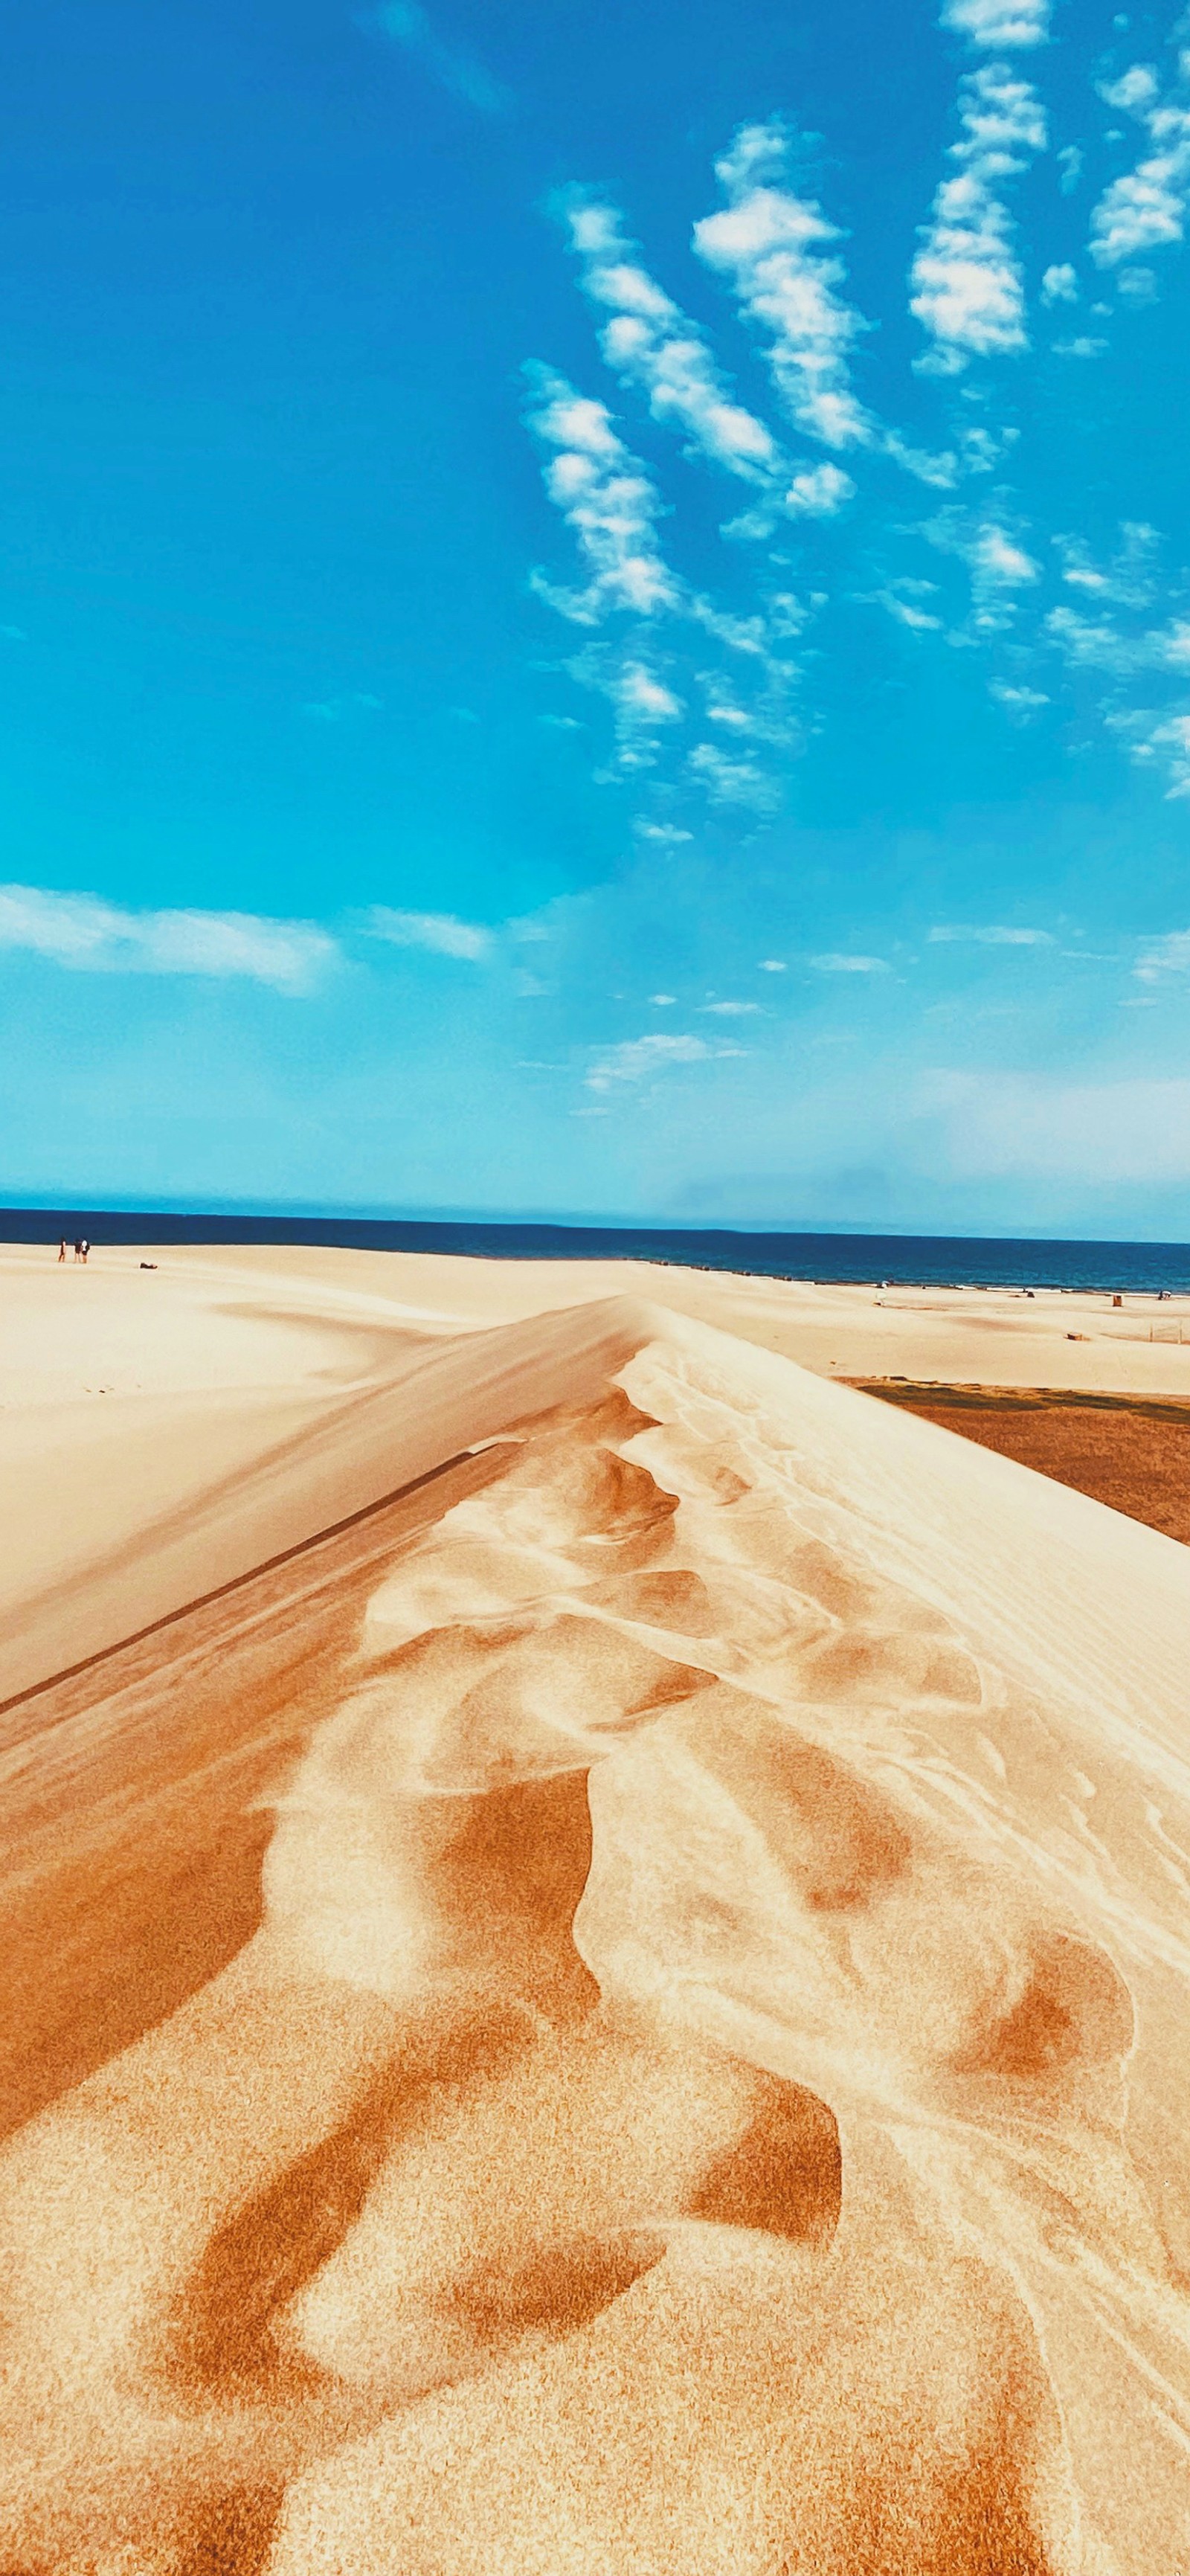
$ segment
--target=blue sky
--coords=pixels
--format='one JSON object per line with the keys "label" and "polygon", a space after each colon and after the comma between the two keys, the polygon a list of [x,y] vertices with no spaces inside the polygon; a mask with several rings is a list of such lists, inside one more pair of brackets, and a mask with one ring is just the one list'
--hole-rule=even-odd
{"label": "blue sky", "polygon": [[1190,505],[1185,424],[1190,408],[1190,19],[1075,0],[684,0],[524,0],[173,6],[173,0],[50,0],[8,22],[3,97],[0,685],[3,1194],[652,1217],[658,1220],[1185,1236],[1190,1229]]}

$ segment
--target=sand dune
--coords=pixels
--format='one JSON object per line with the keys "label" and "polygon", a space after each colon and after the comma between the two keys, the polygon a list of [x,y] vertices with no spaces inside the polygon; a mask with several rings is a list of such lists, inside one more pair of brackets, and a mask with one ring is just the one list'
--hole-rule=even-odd
{"label": "sand dune", "polygon": [[1190,2564],[1190,2148],[1184,2107],[1190,1932],[1189,1553],[1171,1540],[674,1306],[615,1297],[467,1329],[430,1308],[350,1383],[330,1386],[297,1425],[25,1598],[9,1669],[25,1674],[0,1743],[3,1932],[15,2003],[2,2049],[10,2135],[0,2166],[5,2283],[0,2565],[6,2576],[248,2576],[1085,2576],[1148,2576]]}

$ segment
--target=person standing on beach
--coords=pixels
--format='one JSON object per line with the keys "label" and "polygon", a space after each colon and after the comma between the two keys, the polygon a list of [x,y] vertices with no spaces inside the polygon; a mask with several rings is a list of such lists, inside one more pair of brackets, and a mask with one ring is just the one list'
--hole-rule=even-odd
{"label": "person standing on beach", "polygon": [[64,1237],[60,1241],[58,1255],[58,1263],[65,1263],[66,1257],[66,1241]]}
{"label": "person standing on beach", "polygon": [[81,1256],[83,1266],[86,1266],[90,1248],[89,1240],[83,1239],[80,1246]]}

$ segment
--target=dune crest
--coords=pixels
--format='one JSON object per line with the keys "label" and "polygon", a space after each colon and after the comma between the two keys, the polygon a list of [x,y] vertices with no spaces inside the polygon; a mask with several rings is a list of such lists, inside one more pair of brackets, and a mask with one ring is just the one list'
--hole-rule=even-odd
{"label": "dune crest", "polygon": [[[14,2134],[0,2167],[6,2271],[0,2566],[10,2575],[586,2576],[1150,2576],[1190,2550],[1190,2164],[1184,2119],[1190,1768],[1182,1698],[1190,1561],[1172,1542],[703,1324],[619,1300],[436,1351],[304,1443],[286,1499],[269,1469],[270,1527],[314,1492],[391,1494],[404,1462],[501,1436],[481,1476],[387,1544],[360,1524],[350,1632],[325,1646],[309,1722],[255,1789],[270,1818],[256,1929],[216,1975]],[[158,1672],[96,1682],[86,1725],[126,1728]],[[246,1721],[229,1623],[226,1762]],[[194,1687],[182,1636],[155,1725]]]}

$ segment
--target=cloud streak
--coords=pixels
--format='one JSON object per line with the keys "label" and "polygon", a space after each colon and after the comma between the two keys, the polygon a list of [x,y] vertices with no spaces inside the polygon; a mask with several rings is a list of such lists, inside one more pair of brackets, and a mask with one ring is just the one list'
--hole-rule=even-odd
{"label": "cloud streak", "polygon": [[622,1084],[631,1085],[676,1066],[702,1062],[723,1051],[714,1049],[701,1037],[666,1033],[648,1035],[614,1045],[604,1050],[592,1065],[586,1077],[587,1087],[598,1093],[605,1093]]}
{"label": "cloud streak", "polygon": [[419,62],[438,84],[485,116],[500,116],[513,105],[512,93],[492,75],[470,50],[440,37],[419,0],[380,0],[380,5],[360,13],[357,24],[401,48]]}
{"label": "cloud streak", "polygon": [[193,909],[126,910],[92,894],[54,891],[13,884],[0,887],[0,949],[26,951],[73,970],[246,979],[294,996],[308,993],[340,956],[338,945],[331,935],[314,924],[244,914]]}
{"label": "cloud streak", "polygon": [[361,925],[368,936],[399,948],[414,949],[455,959],[481,963],[491,955],[494,945],[492,933],[486,926],[469,923],[453,915],[402,910],[378,905],[368,910]]}
{"label": "cloud streak", "polygon": [[1052,935],[1040,929],[999,925],[938,925],[928,931],[929,944],[952,944],[959,943],[1001,947],[1047,947],[1053,945]]}

